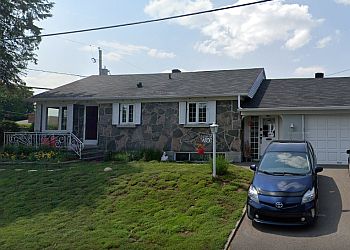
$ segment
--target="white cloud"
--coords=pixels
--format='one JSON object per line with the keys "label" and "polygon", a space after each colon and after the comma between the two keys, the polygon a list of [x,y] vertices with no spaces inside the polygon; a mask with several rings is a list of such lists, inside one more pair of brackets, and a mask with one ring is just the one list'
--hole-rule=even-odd
{"label": "white cloud", "polygon": [[[192,29],[198,29],[207,39],[197,42],[194,47],[199,52],[219,55],[224,54],[236,58],[238,58],[263,46],[272,44],[278,42],[283,42],[285,49],[294,50],[306,45],[310,41],[312,29],[323,21],[314,19],[309,12],[308,6],[296,4],[287,4],[282,1],[268,3],[217,12],[185,18],[178,19],[174,22]],[[211,0],[181,0],[177,1],[169,0],[151,0],[144,9],[145,13],[153,17],[163,17],[171,15],[182,14],[197,11],[211,9],[213,5]],[[249,0],[240,0],[235,4],[241,4],[249,2]]]}
{"label": "white cloud", "polygon": [[288,49],[293,50],[295,50],[305,45],[309,42],[311,38],[310,34],[310,30],[306,29],[301,29],[303,30],[295,30],[294,33],[293,37],[288,40],[285,45]]}
{"label": "white cloud", "polygon": [[[52,74],[48,73],[31,73],[26,76],[23,77],[23,79],[26,83],[27,86],[43,87],[48,88],[55,88],[63,85],[77,80],[82,79],[81,77],[65,75]],[[44,91],[36,90],[34,88],[34,93],[37,94]]]}
{"label": "white cloud", "polygon": [[170,58],[174,58],[175,56],[175,54],[171,52],[168,52],[160,51],[156,49],[149,49],[148,51],[148,55],[152,57],[161,59]]}
{"label": "white cloud", "polygon": [[316,45],[316,48],[324,48],[332,41],[332,37],[331,36],[327,36],[323,38],[318,41]]}
{"label": "white cloud", "polygon": [[[151,0],[144,10],[148,15],[156,17],[165,17],[173,15],[177,15],[204,10],[212,9],[213,5],[210,0],[179,0],[175,1],[169,0]],[[189,26],[193,28],[202,26],[204,21],[205,24],[209,24],[208,16],[204,15],[197,15],[199,16],[192,17],[180,18],[175,21],[183,25]]]}
{"label": "white cloud", "polygon": [[[145,46],[139,45],[128,44],[124,44],[117,42],[102,41],[98,41],[96,44],[104,50],[103,54],[103,58],[108,61],[118,61],[122,59],[124,57],[134,55],[134,54],[145,53],[149,56],[160,59],[174,58],[176,56],[173,52],[169,52],[163,51]],[[89,46],[85,46],[80,49],[87,52],[91,52],[91,47]]]}
{"label": "white cloud", "polygon": [[350,5],[350,0],[335,0],[336,3],[347,5]]}
{"label": "white cloud", "polygon": [[325,69],[321,66],[312,66],[308,67],[298,67],[294,72],[296,76],[303,77],[313,77],[315,73],[319,72],[324,73],[325,71]]}

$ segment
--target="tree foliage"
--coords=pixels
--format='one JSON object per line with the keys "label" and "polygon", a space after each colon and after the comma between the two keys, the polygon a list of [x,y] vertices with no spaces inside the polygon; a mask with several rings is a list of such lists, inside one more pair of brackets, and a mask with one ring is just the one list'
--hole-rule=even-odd
{"label": "tree foliage", "polygon": [[1,0],[0,7],[0,83],[7,85],[5,86],[24,84],[20,77],[25,74],[24,72],[29,62],[38,63],[34,51],[37,49],[41,39],[38,35],[40,35],[42,29],[37,26],[37,22],[51,16],[50,11],[54,4],[48,0]]}
{"label": "tree foliage", "polygon": [[33,106],[32,102],[26,101],[26,99],[32,96],[33,92],[26,87],[21,85],[15,85],[7,86],[4,84],[0,83],[0,121],[4,119],[9,120],[15,120],[13,121],[27,119],[27,114],[33,112]]}

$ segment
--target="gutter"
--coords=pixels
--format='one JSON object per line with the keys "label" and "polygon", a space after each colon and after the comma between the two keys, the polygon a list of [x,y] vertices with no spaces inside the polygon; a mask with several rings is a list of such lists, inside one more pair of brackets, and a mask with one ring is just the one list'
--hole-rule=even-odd
{"label": "gutter", "polygon": [[270,108],[240,108],[239,111],[242,112],[260,112],[279,111],[317,111],[336,110],[350,110],[350,106],[327,106],[323,107],[290,107]]}
{"label": "gutter", "polygon": [[172,96],[166,97],[162,96],[148,97],[141,96],[137,97],[130,97],[126,96],[122,97],[118,96],[114,97],[98,98],[100,97],[78,97],[80,96],[74,97],[48,97],[40,98],[33,97],[28,99],[28,100],[33,102],[56,101],[89,101],[110,102],[124,100],[147,100],[152,101],[157,100],[158,102],[172,100],[177,100],[200,99],[229,100],[233,100],[230,98],[235,97],[239,98],[242,96],[248,96],[248,94],[246,93],[238,93],[238,94],[223,96],[201,96],[203,95],[197,96],[196,95],[190,96]]}

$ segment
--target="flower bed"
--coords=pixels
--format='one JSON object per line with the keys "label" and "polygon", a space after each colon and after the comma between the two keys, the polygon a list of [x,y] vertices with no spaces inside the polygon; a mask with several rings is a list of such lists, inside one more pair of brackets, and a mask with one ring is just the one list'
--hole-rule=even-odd
{"label": "flower bed", "polygon": [[26,161],[34,162],[38,161],[53,162],[59,162],[71,160],[76,158],[75,156],[68,152],[64,150],[59,150],[55,148],[46,146],[35,149],[35,148],[24,146],[6,146],[0,154],[0,161],[5,162],[11,161],[18,162],[18,161],[23,162],[28,162]]}

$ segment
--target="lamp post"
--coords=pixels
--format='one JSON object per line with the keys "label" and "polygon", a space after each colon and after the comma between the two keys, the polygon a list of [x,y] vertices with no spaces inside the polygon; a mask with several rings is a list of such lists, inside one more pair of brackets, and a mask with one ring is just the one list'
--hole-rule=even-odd
{"label": "lamp post", "polygon": [[218,127],[220,127],[216,124],[214,123],[210,125],[210,129],[213,137],[212,145],[213,143],[213,171],[212,175],[215,179],[216,175],[216,135],[218,131]]}

